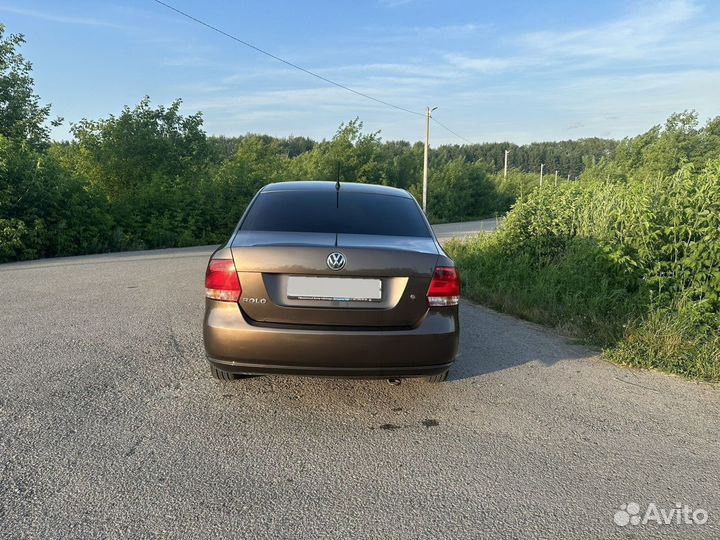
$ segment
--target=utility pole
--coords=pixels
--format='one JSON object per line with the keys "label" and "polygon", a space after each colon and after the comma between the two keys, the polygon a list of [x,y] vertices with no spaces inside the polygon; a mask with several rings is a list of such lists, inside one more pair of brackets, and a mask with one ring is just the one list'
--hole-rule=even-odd
{"label": "utility pole", "polygon": [[431,112],[437,109],[437,107],[431,108],[426,106],[425,142],[424,149],[424,158],[423,181],[423,198],[422,202],[423,212],[426,213],[427,203],[428,175],[428,163],[429,141],[429,129],[431,114]]}
{"label": "utility pole", "polygon": [[509,150],[506,149],[504,152],[504,180],[508,179],[507,178],[508,158]]}
{"label": "utility pole", "polygon": [[541,163],[540,172],[540,187],[542,188],[543,183],[543,179],[544,163]]}
{"label": "utility pole", "polygon": [[568,183],[570,180],[570,173],[568,173],[567,178]]}
{"label": "utility pole", "polygon": [[555,185],[557,188],[558,182],[558,172],[556,169],[555,174]]}

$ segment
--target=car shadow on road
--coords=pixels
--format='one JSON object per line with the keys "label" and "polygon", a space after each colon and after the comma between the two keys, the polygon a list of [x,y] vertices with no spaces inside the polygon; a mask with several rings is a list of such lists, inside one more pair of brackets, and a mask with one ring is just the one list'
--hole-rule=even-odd
{"label": "car shadow on road", "polygon": [[[250,399],[253,408],[260,411],[277,410],[293,411],[293,415],[303,418],[304,426],[311,418],[320,421],[329,418],[343,426],[362,425],[379,433],[422,432],[457,421],[458,397],[475,387],[482,388],[474,405],[467,410],[482,416],[481,409],[489,410],[504,402],[502,396],[506,391],[533,392],[534,381],[577,376],[573,367],[567,373],[543,374],[539,370],[561,362],[569,363],[578,370],[581,363],[596,356],[597,352],[575,343],[546,328],[511,317],[465,301],[461,305],[461,334],[460,353],[446,383],[433,385],[418,379],[410,379],[397,386],[389,386],[384,381],[351,379],[273,376],[261,377],[219,385],[216,389],[221,400]],[[463,403],[468,403],[467,397],[459,397]],[[509,370],[518,370],[518,375],[512,374]]]}
{"label": "car shadow on road", "polygon": [[462,380],[516,367],[533,362],[538,362],[544,365],[551,365],[564,360],[583,360],[596,356],[599,352],[573,342],[549,329],[499,313],[467,301],[463,301],[460,315],[461,333],[460,350],[455,364],[450,373],[450,380]]}

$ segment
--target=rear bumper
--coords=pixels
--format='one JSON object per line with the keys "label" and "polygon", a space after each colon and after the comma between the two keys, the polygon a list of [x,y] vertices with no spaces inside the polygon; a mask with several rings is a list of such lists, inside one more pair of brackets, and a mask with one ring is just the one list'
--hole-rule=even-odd
{"label": "rear bumper", "polygon": [[451,366],[457,353],[459,334],[458,307],[432,308],[416,328],[395,330],[281,328],[255,325],[244,316],[237,304],[207,300],[204,324],[204,342],[208,360],[222,370],[239,373],[273,373],[330,376],[382,378],[428,376],[443,372]]}

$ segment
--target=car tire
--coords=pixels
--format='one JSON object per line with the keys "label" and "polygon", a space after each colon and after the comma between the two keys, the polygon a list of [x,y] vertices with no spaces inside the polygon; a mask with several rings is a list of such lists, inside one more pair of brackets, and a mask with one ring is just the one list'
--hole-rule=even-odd
{"label": "car tire", "polygon": [[427,378],[427,381],[434,384],[439,383],[445,382],[448,378],[449,372],[449,370],[445,370],[445,371],[436,375],[431,376]]}
{"label": "car tire", "polygon": [[212,377],[218,380],[228,381],[241,379],[250,378],[254,377],[254,375],[246,374],[242,374],[232,373],[219,369],[210,363],[210,372]]}
{"label": "car tire", "polygon": [[212,377],[218,380],[222,380],[226,381],[235,380],[236,376],[232,373],[218,369],[218,368],[211,364],[210,367],[210,373]]}

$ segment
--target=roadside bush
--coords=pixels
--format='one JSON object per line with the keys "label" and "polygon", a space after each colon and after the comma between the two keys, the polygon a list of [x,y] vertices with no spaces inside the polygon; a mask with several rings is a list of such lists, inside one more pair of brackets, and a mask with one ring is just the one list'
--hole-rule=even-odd
{"label": "roadside bush", "polygon": [[482,235],[470,241],[450,243],[447,247],[461,269],[464,294],[486,305],[539,323],[559,328],[566,333],[605,345],[612,344],[622,337],[624,330],[623,323],[629,318],[640,315],[647,302],[647,291],[638,283],[633,274],[628,274],[612,260],[595,240],[586,238],[574,238],[567,241],[563,250],[541,263],[530,250],[508,250],[503,233]]}
{"label": "roadside bush", "polygon": [[30,258],[37,254],[28,247],[28,240],[29,232],[24,222],[18,219],[0,219],[0,262],[4,262],[26,258]]}
{"label": "roadside bush", "polygon": [[692,164],[684,163],[674,175],[614,182],[588,180],[537,189],[514,206],[497,234],[451,244],[449,249],[459,262],[468,294],[482,302],[532,320],[562,328],[572,334],[608,348],[608,356],[622,363],[657,368],[705,380],[720,381],[720,361],[717,336],[720,328],[720,160],[708,161],[704,170],[698,172]]}
{"label": "roadside bush", "polygon": [[83,182],[71,175],[61,167],[54,155],[35,149],[25,141],[12,141],[0,135],[0,262],[66,255],[76,255],[107,250],[110,246],[111,219],[104,200],[87,191]]}

